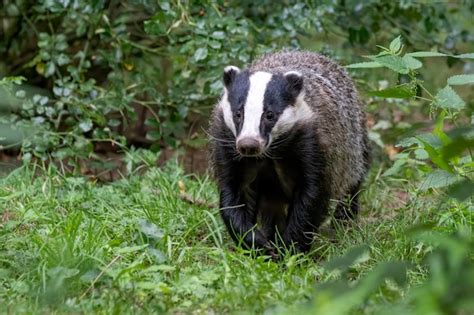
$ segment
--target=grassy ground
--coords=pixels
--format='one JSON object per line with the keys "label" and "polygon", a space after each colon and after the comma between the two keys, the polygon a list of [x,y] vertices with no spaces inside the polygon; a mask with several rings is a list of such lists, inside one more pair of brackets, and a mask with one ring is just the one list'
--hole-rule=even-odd
{"label": "grassy ground", "polygon": [[[326,262],[344,254],[356,245],[367,244],[370,250],[359,258],[346,275],[352,281],[366,275],[370,269],[384,261],[403,260],[413,263],[408,276],[410,287],[426,279],[426,270],[420,263],[430,248],[410,239],[406,232],[408,227],[425,222],[437,222],[435,229],[453,230],[473,223],[469,211],[462,207],[442,206],[432,197],[418,194],[414,183],[404,181],[386,180],[377,169],[373,171],[362,194],[363,210],[358,220],[345,227],[335,223],[333,228],[326,227],[316,240],[311,255],[287,256],[279,263],[250,256],[234,246],[223,227],[217,210],[209,206],[217,201],[217,191],[210,178],[185,175],[176,165],[171,164],[161,169],[153,168],[142,174],[135,174],[109,184],[96,183],[82,177],[64,176],[53,169],[26,167],[19,168],[0,181],[0,313],[91,313],[158,313],[163,312],[200,314],[286,312],[303,307],[320,290],[315,285],[338,277],[324,267]],[[353,308],[353,312],[375,313],[378,308],[401,298],[405,291],[389,281],[379,287],[362,303]],[[192,203],[179,197],[182,191],[199,201]]]}

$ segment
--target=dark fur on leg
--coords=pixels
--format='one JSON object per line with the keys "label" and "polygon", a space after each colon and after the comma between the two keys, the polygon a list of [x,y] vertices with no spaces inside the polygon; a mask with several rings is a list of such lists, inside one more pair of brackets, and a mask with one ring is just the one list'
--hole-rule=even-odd
{"label": "dark fur on leg", "polygon": [[335,219],[344,221],[353,220],[357,217],[359,210],[359,197],[361,184],[359,183],[352,188],[347,196],[346,200],[340,201],[337,206],[334,215]]}
{"label": "dark fur on leg", "polygon": [[330,191],[325,170],[326,161],[325,156],[320,147],[317,135],[307,131],[306,133],[297,135],[295,149],[294,156],[289,159],[291,164],[297,165],[297,179],[291,203],[288,209],[287,225],[283,235],[283,239],[287,248],[293,248],[297,251],[306,252],[310,251],[313,236],[322,222],[328,211]]}

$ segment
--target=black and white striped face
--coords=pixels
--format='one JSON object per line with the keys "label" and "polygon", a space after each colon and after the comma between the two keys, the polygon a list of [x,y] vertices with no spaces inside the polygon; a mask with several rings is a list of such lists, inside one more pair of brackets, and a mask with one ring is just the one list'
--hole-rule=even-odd
{"label": "black and white striped face", "polygon": [[222,109],[225,123],[235,136],[237,151],[243,156],[262,156],[270,146],[273,140],[291,130],[296,123],[311,118],[312,112],[303,99],[303,77],[299,72],[291,71],[281,75],[272,74],[267,72],[260,72],[250,73],[233,66],[227,66],[224,71],[224,84],[225,88],[223,97],[219,105]]}

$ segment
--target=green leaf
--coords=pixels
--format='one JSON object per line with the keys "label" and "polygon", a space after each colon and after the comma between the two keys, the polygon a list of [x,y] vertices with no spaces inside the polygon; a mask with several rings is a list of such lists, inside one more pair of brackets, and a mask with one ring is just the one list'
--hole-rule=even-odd
{"label": "green leaf", "polygon": [[84,120],[79,123],[79,127],[83,132],[87,132],[91,130],[93,126],[92,121],[89,119],[85,119],[87,120]]}
{"label": "green leaf", "polygon": [[359,62],[361,63],[356,63],[344,66],[347,68],[376,68],[383,67],[383,65],[377,62]]}
{"label": "green leaf", "polygon": [[408,53],[404,56],[419,57],[444,57],[449,56],[443,53],[431,51],[420,51],[416,52]]}
{"label": "green leaf", "polygon": [[57,60],[56,61],[59,66],[62,66],[67,64],[70,63],[70,60],[68,56],[62,53],[57,57]]}
{"label": "green leaf", "polygon": [[157,240],[161,240],[159,239],[163,238],[164,234],[163,230],[153,223],[142,219],[142,220],[139,221],[139,230],[149,238],[152,239]]}
{"label": "green leaf", "polygon": [[474,59],[474,53],[464,53],[466,54],[462,54],[454,56],[455,58],[468,59]]}
{"label": "green leaf", "polygon": [[457,85],[474,84],[474,74],[463,74],[461,75],[456,75],[449,78],[448,79],[448,84],[451,85]]}
{"label": "green leaf", "polygon": [[422,143],[425,150],[428,154],[432,162],[436,165],[443,170],[447,171],[452,173],[453,171],[452,167],[451,167],[439,151],[436,149],[429,143],[420,137],[416,138]]}
{"label": "green leaf", "polygon": [[447,86],[439,91],[438,92],[435,97],[435,105],[441,108],[448,109],[454,109],[459,110],[465,107],[465,103],[457,93],[448,85]]}
{"label": "green leaf", "polygon": [[388,261],[390,262],[385,262],[378,265],[373,270],[369,272],[366,278],[362,279],[358,286],[358,290],[362,290],[366,292],[366,296],[373,291],[383,283],[384,283],[386,279],[391,279],[395,282],[400,286],[404,286],[407,281],[407,270],[408,268],[407,263],[398,261]]}
{"label": "green leaf", "polygon": [[401,36],[399,36],[394,39],[394,41],[393,39],[389,46],[390,51],[395,54],[400,53],[398,52],[402,49],[402,45]]}
{"label": "green leaf", "polygon": [[407,63],[402,57],[393,55],[383,55],[381,56],[369,56],[370,59],[381,64],[386,67],[395,71],[402,74],[408,74],[410,69],[408,64]]}
{"label": "green leaf", "polygon": [[403,58],[403,59],[406,63],[409,69],[413,70],[421,68],[423,65],[420,61],[411,56],[405,55]]}
{"label": "green leaf", "polygon": [[441,188],[449,186],[459,181],[459,178],[455,175],[451,173],[444,170],[436,170],[430,173],[429,173],[425,179],[421,184],[419,188],[421,190],[426,190],[430,188]]}
{"label": "green leaf", "polygon": [[398,173],[402,167],[404,165],[408,162],[407,161],[406,159],[399,159],[395,161],[394,164],[383,173],[382,176],[392,176]]}
{"label": "green leaf", "polygon": [[[146,139],[153,141],[157,141],[157,140],[161,139],[162,135],[159,131],[153,130],[149,131],[148,131],[146,135]],[[155,119],[154,121],[156,121]]]}
{"label": "green leaf", "polygon": [[474,182],[468,179],[463,180],[452,185],[448,191],[448,193],[451,197],[455,198],[460,201],[464,201],[468,198],[473,197],[474,187]]}
{"label": "green leaf", "polygon": [[414,145],[414,144],[419,145],[422,143],[415,137],[409,137],[401,140],[394,146],[398,147],[407,148]]}
{"label": "green leaf", "polygon": [[328,262],[324,265],[324,269],[331,271],[336,270],[345,271],[353,265],[359,262],[368,260],[369,254],[369,250],[370,250],[369,246],[364,244],[364,245],[357,246],[352,248],[343,256],[334,258]]}
{"label": "green leaf", "polygon": [[426,150],[419,148],[421,149],[418,149],[414,150],[415,158],[419,160],[425,160],[429,158],[429,156]]}
{"label": "green leaf", "polygon": [[119,248],[116,252],[119,254],[123,254],[130,253],[142,250],[148,247],[150,245],[148,244],[143,244],[145,245],[140,245],[123,247]]}
{"label": "green leaf", "polygon": [[219,40],[225,39],[226,36],[224,32],[222,31],[215,31],[211,34],[211,38],[212,37],[216,39],[220,39]]}
{"label": "green leaf", "polygon": [[460,156],[462,153],[468,149],[470,149],[474,148],[474,138],[466,136],[467,137],[457,137],[451,141],[452,142],[446,144],[442,149],[442,156],[446,159],[451,159],[451,158]]}
{"label": "green leaf", "polygon": [[415,96],[416,94],[415,90],[409,85],[411,84],[403,84],[394,87],[376,91],[372,91],[368,92],[368,95],[381,97],[386,98],[409,98]]}
{"label": "green leaf", "polygon": [[23,81],[26,81],[26,78],[21,76],[7,76],[9,77],[5,77],[0,80],[0,87],[1,85],[5,85],[12,84],[21,85]]}
{"label": "green leaf", "polygon": [[46,66],[46,69],[44,75],[45,77],[49,77],[51,76],[55,73],[56,67],[54,63],[52,62],[48,62]]}
{"label": "green leaf", "polygon": [[195,61],[198,61],[203,60],[207,58],[208,52],[207,48],[203,47],[197,49],[193,57]]}

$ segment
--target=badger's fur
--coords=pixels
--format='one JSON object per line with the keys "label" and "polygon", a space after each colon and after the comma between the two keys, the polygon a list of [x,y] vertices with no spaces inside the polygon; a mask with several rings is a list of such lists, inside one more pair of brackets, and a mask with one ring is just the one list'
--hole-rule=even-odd
{"label": "badger's fur", "polygon": [[[222,217],[233,239],[248,248],[262,248],[271,252],[275,245],[282,241],[284,245],[306,252],[309,248],[313,234],[329,212],[329,199],[339,201],[335,216],[351,217],[358,212],[358,194],[369,165],[369,154],[364,113],[353,82],[342,68],[327,58],[311,52],[282,52],[266,55],[256,61],[245,71],[231,65],[224,69],[224,92],[212,115],[210,129],[211,165],[218,184]],[[350,209],[345,208],[342,200],[351,199]]]}

